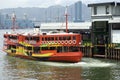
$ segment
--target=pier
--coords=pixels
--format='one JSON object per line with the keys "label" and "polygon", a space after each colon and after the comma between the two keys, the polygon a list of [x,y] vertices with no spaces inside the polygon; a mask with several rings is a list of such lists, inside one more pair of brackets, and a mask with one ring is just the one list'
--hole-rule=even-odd
{"label": "pier", "polygon": [[80,50],[83,52],[83,56],[85,57],[89,57],[93,58],[91,57],[100,58],[104,58],[109,59],[120,60],[120,48],[116,46],[118,45],[116,44],[108,44],[110,45],[105,45],[105,53],[104,54],[94,53],[93,52],[93,46],[87,46],[89,45],[84,46],[80,46]]}
{"label": "pier", "polygon": [[[91,7],[92,11],[91,13],[93,14],[91,14],[92,22],[91,35],[91,40],[89,42],[91,41],[91,45],[85,45],[84,47],[80,47],[80,48],[83,53],[85,57],[97,57],[101,58],[112,59],[119,60],[120,58],[120,38],[119,40],[120,36],[120,17],[119,19],[120,15],[120,11],[117,10],[120,10],[120,3],[118,2],[106,2],[104,3],[98,3],[88,4],[88,7]],[[84,45],[86,43],[85,41]]]}

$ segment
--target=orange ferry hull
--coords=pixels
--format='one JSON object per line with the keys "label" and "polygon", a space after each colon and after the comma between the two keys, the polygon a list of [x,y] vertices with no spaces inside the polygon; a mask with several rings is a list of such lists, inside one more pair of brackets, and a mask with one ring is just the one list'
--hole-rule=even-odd
{"label": "orange ferry hull", "polygon": [[64,62],[77,62],[81,61],[82,55],[82,53],[80,52],[69,52],[65,53],[58,53],[49,58],[48,60],[52,61],[56,61],[59,62],[57,61]]}
{"label": "orange ferry hull", "polygon": [[46,61],[62,62],[72,62],[73,63],[81,61],[82,55],[82,53],[80,52],[68,52],[66,53],[56,53],[51,56],[41,57],[35,57],[31,56],[21,55],[10,53],[6,53],[10,56],[19,57],[20,58],[32,60]]}

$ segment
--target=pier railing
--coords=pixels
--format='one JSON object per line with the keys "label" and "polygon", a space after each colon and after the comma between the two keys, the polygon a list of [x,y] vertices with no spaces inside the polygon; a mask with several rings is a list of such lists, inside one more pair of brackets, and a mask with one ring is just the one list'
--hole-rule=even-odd
{"label": "pier railing", "polygon": [[[109,59],[120,60],[120,46],[117,44],[106,44],[105,47],[105,53],[103,58]],[[94,46],[91,46],[93,45],[89,43],[87,44],[88,43],[85,44],[80,46],[80,50],[82,51],[84,57],[94,57],[93,50]],[[100,57],[102,56],[97,56]]]}
{"label": "pier railing", "polygon": [[86,43],[80,46],[80,50],[82,51],[84,57],[92,57],[93,53],[92,55],[92,49],[93,47],[91,43]]}
{"label": "pier railing", "polygon": [[120,60],[120,48],[118,44],[108,44],[106,47],[106,55],[105,53],[106,58],[113,59]]}

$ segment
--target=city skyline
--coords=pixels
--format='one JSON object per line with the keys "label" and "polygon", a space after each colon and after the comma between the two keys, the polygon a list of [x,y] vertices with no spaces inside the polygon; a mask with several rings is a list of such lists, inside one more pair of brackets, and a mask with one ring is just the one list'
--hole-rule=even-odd
{"label": "city skyline", "polygon": [[73,4],[78,1],[82,1],[82,3],[89,4],[89,3],[100,2],[105,2],[116,1],[120,1],[118,0],[103,0],[105,1],[97,0],[43,0],[45,1],[41,0],[6,0],[8,1],[4,0],[0,0],[1,3],[0,8],[0,9],[9,8],[25,7],[41,7],[45,8],[53,5],[60,5],[64,6]]}

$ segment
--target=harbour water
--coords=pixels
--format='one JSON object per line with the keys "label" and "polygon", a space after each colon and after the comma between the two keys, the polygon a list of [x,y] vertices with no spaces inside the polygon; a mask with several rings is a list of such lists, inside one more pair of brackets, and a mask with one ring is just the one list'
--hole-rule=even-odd
{"label": "harbour water", "polygon": [[[0,39],[1,37],[0,44],[1,42],[0,47],[0,80],[120,80],[120,61],[111,60],[105,59],[87,58],[83,58],[81,62],[75,63],[67,63],[51,62],[35,61],[22,59],[13,57],[7,56],[5,52],[2,51],[3,43],[3,33],[10,30],[0,30]],[[28,30],[23,30],[26,31]]]}

